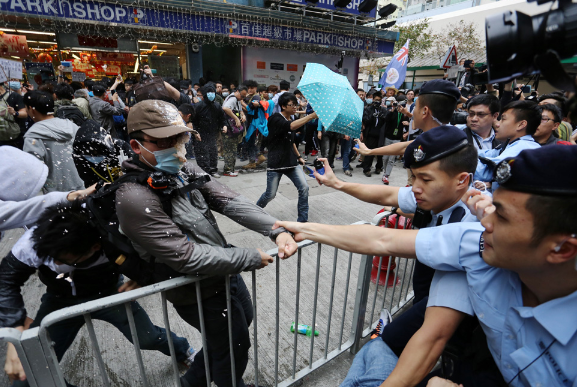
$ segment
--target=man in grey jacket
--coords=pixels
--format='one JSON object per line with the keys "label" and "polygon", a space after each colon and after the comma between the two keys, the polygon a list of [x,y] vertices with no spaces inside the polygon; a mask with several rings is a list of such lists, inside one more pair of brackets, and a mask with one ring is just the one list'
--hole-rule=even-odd
{"label": "man in grey jacket", "polygon": [[106,92],[106,87],[96,83],[92,88],[94,96],[89,101],[90,112],[93,119],[100,123],[114,138],[119,138],[114,129],[114,121],[113,116],[118,115],[122,115],[123,111],[122,106],[118,99],[118,93],[114,93],[112,97],[114,106],[103,100],[103,98]]}
{"label": "man in grey jacket", "polygon": [[[239,387],[244,387],[242,376],[247,365],[250,342],[248,329],[253,317],[250,296],[240,275],[231,276],[232,309],[227,309],[224,275],[261,268],[274,260],[267,254],[254,248],[237,248],[229,245],[221,231],[211,210],[217,211],[249,229],[271,237],[279,247],[279,257],[284,258],[296,253],[297,247],[291,234],[282,229],[272,230],[275,219],[246,198],[208,176],[208,182],[190,192],[173,196],[171,200],[171,216],[166,212],[158,195],[153,192],[153,187],[135,183],[126,183],[119,187],[116,196],[116,209],[121,230],[130,240],[143,259],[148,260],[152,257],[179,272],[200,275],[213,275],[201,282],[201,295],[206,329],[207,347],[212,380],[219,387],[231,386],[233,376]],[[190,163],[186,163],[185,145],[189,138],[190,128],[186,127],[177,110],[171,103],[155,100],[146,100],[135,105],[130,111],[127,126],[134,157],[122,164],[126,173],[144,173],[161,172],[169,185],[181,187],[207,177],[207,173]],[[200,323],[195,286],[191,285],[166,292],[181,318],[200,330]],[[190,370],[180,379],[184,387],[206,385],[203,352],[199,351]],[[236,376],[231,373],[229,338],[227,325],[228,313],[232,313],[232,330]]]}
{"label": "man in grey jacket", "polygon": [[54,117],[54,101],[49,93],[38,91],[31,91],[24,96],[24,102],[26,106],[28,116],[36,123],[25,133],[23,150],[37,157],[47,165],[49,172],[43,189],[44,193],[56,191],[67,191],[84,189],[84,184],[77,172],[72,156],[72,146],[78,127],[72,121]]}

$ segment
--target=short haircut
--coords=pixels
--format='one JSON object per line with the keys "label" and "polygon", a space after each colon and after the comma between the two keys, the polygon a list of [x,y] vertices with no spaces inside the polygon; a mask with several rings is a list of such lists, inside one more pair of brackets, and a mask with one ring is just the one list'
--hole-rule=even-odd
{"label": "short haircut", "polygon": [[188,90],[189,84],[188,82],[184,81],[180,81],[180,89],[183,90]]}
{"label": "short haircut", "polygon": [[43,91],[38,90],[34,90],[29,92],[23,97],[25,105],[44,115],[47,115],[54,112],[54,101],[51,94]]}
{"label": "short haircut", "polygon": [[416,94],[417,96],[420,92],[420,88],[418,88],[414,89],[415,96]]}
{"label": "short haircut", "polygon": [[451,97],[446,95],[440,94],[425,94],[419,96],[418,104],[420,101],[420,106],[427,106],[431,111],[432,115],[442,123],[449,123],[452,117],[458,101]]}
{"label": "short haircut", "polygon": [[265,92],[267,91],[267,87],[265,86],[261,86],[263,85],[259,86],[258,85],[257,91],[258,93]]}
{"label": "short haircut", "polygon": [[248,93],[248,87],[244,85],[242,85],[235,90],[236,91],[241,92],[243,91],[247,91]]}
{"label": "short haircut", "polygon": [[98,231],[91,223],[89,210],[82,207],[83,201],[66,202],[48,207],[40,216],[37,222],[37,226],[32,232],[32,239],[34,248],[39,258],[44,260],[50,257],[58,259],[60,255],[68,253],[80,256],[84,255],[89,252],[94,245],[100,242],[100,235]]}
{"label": "short haircut", "polygon": [[65,83],[59,83],[54,89],[54,94],[56,94],[57,99],[68,99],[70,100],[74,98],[73,93],[74,95],[74,89],[69,85]]}
{"label": "short haircut", "polygon": [[84,84],[87,89],[87,90],[92,91],[92,88],[95,83],[95,81],[91,79],[85,79]]}
{"label": "short haircut", "polygon": [[216,92],[215,88],[211,85],[207,84],[199,89],[204,97],[207,93],[211,92],[215,93]]}
{"label": "short haircut", "polygon": [[549,93],[551,94],[546,94],[539,97],[538,101],[541,102],[544,100],[548,99],[552,99],[556,101],[554,104],[561,109],[561,111],[563,115],[563,117],[566,117],[568,113],[567,103],[567,99],[563,96],[557,93]]}
{"label": "short haircut", "polygon": [[269,85],[268,87],[268,91],[274,93],[276,93],[278,91],[278,87],[275,85]]}
{"label": "short haircut", "polygon": [[439,169],[443,171],[450,176],[454,176],[462,172],[475,173],[478,162],[478,155],[477,150],[474,145],[470,144],[454,153],[440,159]]}
{"label": "short haircut", "polygon": [[258,87],[258,83],[256,81],[252,80],[246,80],[244,83],[245,86],[247,86],[247,88],[256,88]]}
{"label": "short haircut", "polygon": [[563,118],[562,113],[558,106],[557,106],[553,104],[547,104],[543,105],[540,105],[539,107],[541,111],[548,111],[552,113],[554,117],[553,121],[556,123],[560,123],[561,122]]}
{"label": "short haircut", "polygon": [[74,98],[88,98],[88,91],[84,89],[79,89],[74,92]]}
{"label": "short haircut", "polygon": [[200,86],[200,84],[198,83],[194,83],[193,87],[194,86]]}
{"label": "short haircut", "polygon": [[483,105],[488,107],[492,115],[500,112],[500,104],[499,100],[496,96],[489,94],[481,94],[474,97],[467,102],[467,108],[470,108],[474,106]]}
{"label": "short haircut", "polygon": [[42,91],[50,94],[51,96],[54,92],[54,85],[51,83],[43,83],[38,87],[38,91]]}
{"label": "short haircut", "polygon": [[215,84],[215,85],[219,85],[219,83],[222,87],[223,85],[224,84],[220,81],[216,81]]}
{"label": "short haircut", "polygon": [[355,91],[357,92],[355,93],[364,92],[366,91],[364,89],[359,88]]}
{"label": "short haircut", "polygon": [[288,91],[290,88],[290,83],[288,81],[284,80],[281,80],[279,86],[281,91]]}
{"label": "short haircut", "polygon": [[100,81],[100,83],[104,85],[106,88],[111,87],[114,82],[108,77],[102,77]]}
{"label": "short haircut", "polygon": [[412,91],[414,93],[416,92],[412,89],[408,89],[407,91],[406,89],[406,94],[407,94]]}
{"label": "short haircut", "polygon": [[526,209],[533,215],[533,231],[531,239],[531,245],[536,246],[546,237],[550,235],[554,235],[573,234],[577,233],[577,197],[555,196],[550,196],[531,194],[525,205]]}
{"label": "short haircut", "polygon": [[287,92],[282,94],[279,98],[278,102],[281,109],[282,110],[291,102],[296,105],[297,103],[298,105],[298,101],[296,97],[293,93],[289,93]]}
{"label": "short haircut", "polygon": [[376,92],[372,93],[373,100],[376,97],[378,97],[382,99],[383,97],[382,93],[380,92],[382,91],[374,91]]}
{"label": "short haircut", "polygon": [[169,84],[177,90],[180,90],[180,82],[175,79],[171,77],[166,77],[162,79]]}
{"label": "short haircut", "polygon": [[179,111],[185,116],[190,114],[191,115],[190,120],[192,121],[195,116],[195,112],[194,108],[191,104],[187,103],[184,103],[178,107],[178,111]]}
{"label": "short haircut", "polygon": [[73,89],[75,91],[83,88],[84,87],[81,82],[75,81],[74,81],[70,83],[70,85]]}
{"label": "short haircut", "polygon": [[527,135],[533,135],[536,131],[541,122],[541,111],[536,103],[529,101],[514,101],[506,105],[502,110],[502,114],[510,110],[512,110],[514,117],[515,115],[516,122],[523,121],[523,120],[527,122],[526,131]]}
{"label": "short haircut", "polygon": [[293,93],[293,94],[298,95],[303,95],[301,91],[300,93],[300,90],[296,89]]}
{"label": "short haircut", "polygon": [[94,84],[92,87],[92,89],[94,96],[100,97],[104,95],[107,92],[106,87],[100,84]]}

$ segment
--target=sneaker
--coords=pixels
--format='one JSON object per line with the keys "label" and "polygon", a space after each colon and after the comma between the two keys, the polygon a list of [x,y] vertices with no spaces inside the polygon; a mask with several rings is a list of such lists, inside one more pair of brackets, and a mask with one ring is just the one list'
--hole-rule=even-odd
{"label": "sneaker", "polygon": [[347,170],[344,171],[345,175],[350,176],[352,176],[352,172],[351,171],[347,169]]}
{"label": "sneaker", "polygon": [[238,175],[238,173],[234,172],[226,172],[222,175],[230,177],[237,177]]}
{"label": "sneaker", "polygon": [[363,172],[364,175],[368,177],[371,177],[371,172],[369,171],[365,172]]}
{"label": "sneaker", "polygon": [[342,160],[342,157],[340,156],[335,159],[337,160]]}
{"label": "sneaker", "polygon": [[198,352],[198,350],[196,350],[192,347],[190,347],[187,351],[186,353],[187,357],[184,361],[181,362],[189,368],[192,366],[195,357]]}
{"label": "sneaker", "polygon": [[310,154],[312,156],[316,156],[318,155],[318,151],[316,150],[312,150]]}
{"label": "sneaker", "polygon": [[305,154],[305,156],[303,156],[303,160],[306,161],[308,160],[308,158]]}
{"label": "sneaker", "polygon": [[384,308],[381,312],[379,320],[376,327],[371,333],[371,340],[383,335],[382,334],[385,326],[389,324],[392,320],[392,317],[388,309]]}
{"label": "sneaker", "polygon": [[215,178],[220,178],[221,176],[219,173],[215,172],[210,175]]}
{"label": "sneaker", "polygon": [[375,172],[375,174],[380,174],[382,171],[382,169],[376,169]]}
{"label": "sneaker", "polygon": [[255,163],[257,165],[259,165],[268,160],[267,159],[264,155],[259,155]]}
{"label": "sneaker", "polygon": [[242,169],[253,169],[257,167],[255,166],[257,166],[255,162],[252,162],[242,167]]}
{"label": "sneaker", "polygon": [[384,175],[383,174],[382,180],[383,184],[388,185],[389,185],[389,181],[388,176]]}

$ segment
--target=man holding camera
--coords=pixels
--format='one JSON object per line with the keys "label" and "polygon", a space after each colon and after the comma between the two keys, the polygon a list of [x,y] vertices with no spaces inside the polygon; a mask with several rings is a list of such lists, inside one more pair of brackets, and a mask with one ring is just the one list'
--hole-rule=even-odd
{"label": "man holding camera", "polygon": [[[381,106],[382,100],[382,96],[381,92],[375,92],[372,97],[372,103],[365,108],[362,121],[364,128],[361,136],[365,144],[368,149],[374,149],[384,145],[384,134],[386,118],[389,113],[386,109]],[[365,176],[370,177],[373,158],[373,156],[364,156],[363,162],[356,167],[358,168],[362,167]],[[377,159],[375,173],[380,173],[383,165],[383,160],[382,156],[378,156]]]}
{"label": "man holding camera", "polygon": [[[402,140],[404,132],[409,127],[409,118],[403,114],[402,110],[406,105],[406,97],[396,97],[396,101],[392,102],[389,113],[385,120],[385,140],[384,144],[385,146],[397,143]],[[392,171],[397,156],[388,155],[383,157],[383,166],[384,172],[382,179],[383,184],[388,185],[389,183],[389,177]]]}

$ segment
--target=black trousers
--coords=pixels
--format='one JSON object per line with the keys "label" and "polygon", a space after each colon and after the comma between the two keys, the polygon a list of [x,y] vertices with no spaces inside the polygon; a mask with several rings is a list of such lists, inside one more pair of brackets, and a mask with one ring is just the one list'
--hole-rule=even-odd
{"label": "black trousers", "polygon": [[[363,172],[369,172],[371,169],[373,160],[375,156],[364,156],[363,163],[362,161]],[[367,137],[365,140],[365,144],[369,149],[373,149],[378,148],[378,144],[379,138],[377,137]],[[376,169],[381,169],[382,171],[383,165],[383,156],[376,156],[377,160],[376,165]]]}
{"label": "black trousers", "polygon": [[216,131],[212,132],[204,132],[199,132],[201,138],[201,142],[195,141],[194,146],[194,151],[197,163],[199,167],[209,174],[217,172],[218,155],[217,142],[218,133]]}
{"label": "black trousers", "polygon": [[[208,350],[208,355],[211,380],[219,387],[227,387],[232,386],[232,378],[229,339],[227,305],[225,292],[221,292],[216,295],[202,301],[207,348],[203,348],[195,357],[193,364],[183,377],[192,387],[199,387],[206,386],[206,380],[204,356],[204,351]],[[249,293],[241,275],[231,277],[231,306],[233,342],[237,387],[245,387],[242,377],[248,362],[248,351],[251,346],[248,328],[253,318],[253,307]],[[175,306],[177,313],[188,323],[201,331],[199,314],[197,305]]]}

